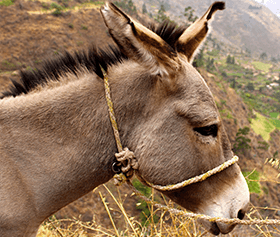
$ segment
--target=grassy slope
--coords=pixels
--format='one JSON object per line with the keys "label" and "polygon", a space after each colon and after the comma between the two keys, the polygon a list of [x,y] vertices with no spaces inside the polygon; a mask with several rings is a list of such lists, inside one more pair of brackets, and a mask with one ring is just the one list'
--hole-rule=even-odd
{"label": "grassy slope", "polygon": [[270,138],[270,134],[274,129],[275,131],[276,127],[272,122],[270,119],[268,119],[259,113],[255,112],[256,118],[252,120],[251,127],[254,131],[255,133],[260,135],[262,136],[264,140],[268,141]]}
{"label": "grassy slope", "polygon": [[[273,87],[272,93],[262,93],[261,89],[266,88],[266,85],[271,83],[273,79],[270,78],[271,76],[269,72],[273,71],[275,72],[280,65],[274,65],[269,62],[265,62],[254,60],[244,60],[240,55],[234,58],[237,63],[233,64],[227,64],[225,58],[218,55],[215,59],[218,66],[220,72],[224,72],[223,78],[232,84],[232,81],[235,80],[235,89],[242,98],[247,105],[251,111],[259,111],[256,114],[256,118],[252,120],[251,128],[258,134],[262,136],[264,140],[269,140],[270,136],[269,133],[276,129],[280,129],[280,117],[278,112],[270,113],[275,110],[275,104],[279,102],[273,97]],[[254,87],[254,90],[247,89],[248,83],[252,83]],[[206,54],[208,57],[209,53]],[[262,116],[265,115],[266,117]]]}
{"label": "grassy slope", "polygon": [[265,63],[257,61],[253,61],[252,64],[257,70],[260,70],[266,72],[264,73],[268,73],[270,68],[272,67],[272,64],[268,63]]}

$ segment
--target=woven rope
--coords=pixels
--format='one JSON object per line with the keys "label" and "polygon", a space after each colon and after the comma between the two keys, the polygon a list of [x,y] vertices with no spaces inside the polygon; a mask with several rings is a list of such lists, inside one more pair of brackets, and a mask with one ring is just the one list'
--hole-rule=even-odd
{"label": "woven rope", "polygon": [[186,186],[195,183],[203,181],[209,177],[219,172],[220,172],[233,164],[237,162],[239,158],[236,156],[233,157],[233,158],[227,161],[211,170],[207,171],[207,172],[189,179],[176,184],[174,184],[163,186],[159,185],[155,185],[146,181],[149,186],[155,189],[162,191],[170,191],[185,187]]}
{"label": "woven rope", "polygon": [[122,152],[123,150],[121,142],[117,124],[115,114],[114,115],[113,103],[111,99],[111,95],[109,83],[107,75],[105,75],[104,78],[105,94],[108,107],[108,110],[110,119],[114,133],[115,138],[117,146],[118,152]]}
{"label": "woven rope", "polygon": [[115,115],[114,112],[109,83],[107,75],[105,75],[104,78],[105,94],[108,107],[108,110],[110,119],[114,133],[115,140],[117,145],[118,153],[115,154],[116,158],[119,163],[118,165],[122,167],[121,168],[122,173],[114,175],[114,184],[118,186],[119,186],[126,182],[128,178],[132,178],[135,169],[138,169],[138,164],[136,159],[134,153],[127,148],[123,149],[119,133]]}

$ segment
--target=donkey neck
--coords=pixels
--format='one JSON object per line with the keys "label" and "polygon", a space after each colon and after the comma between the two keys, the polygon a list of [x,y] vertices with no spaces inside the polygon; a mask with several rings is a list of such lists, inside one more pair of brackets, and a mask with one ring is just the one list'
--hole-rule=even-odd
{"label": "donkey neck", "polygon": [[1,138],[0,153],[14,160],[11,161],[30,196],[34,201],[39,217],[43,219],[90,191],[97,186],[108,181],[113,175],[111,168],[113,157],[117,150],[108,114],[104,93],[103,81],[92,74],[87,74],[80,79],[61,86],[48,89],[13,98],[7,98],[0,101],[0,134]]}

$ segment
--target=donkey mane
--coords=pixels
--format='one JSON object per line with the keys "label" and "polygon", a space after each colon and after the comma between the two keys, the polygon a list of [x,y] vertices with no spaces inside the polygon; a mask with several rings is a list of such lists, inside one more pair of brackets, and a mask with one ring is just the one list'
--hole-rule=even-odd
{"label": "donkey mane", "polygon": [[[99,49],[94,46],[90,47],[87,52],[85,51],[74,52],[74,54],[71,54],[67,51],[54,59],[50,59],[45,61],[41,69],[29,70],[20,70],[20,78],[19,82],[15,80],[11,79],[12,85],[0,95],[0,99],[11,96],[15,97],[22,94],[26,94],[39,86],[44,86],[50,81],[58,81],[61,76],[66,73],[70,73],[76,75],[83,68],[93,72],[101,78],[104,79],[103,71],[107,72],[107,68],[112,65],[123,62],[123,61],[129,59],[114,45],[109,45],[103,49]],[[167,21],[165,21],[158,25],[151,24],[147,27],[161,37],[164,40],[174,49],[175,47],[175,43],[187,27],[179,27],[174,23]]]}

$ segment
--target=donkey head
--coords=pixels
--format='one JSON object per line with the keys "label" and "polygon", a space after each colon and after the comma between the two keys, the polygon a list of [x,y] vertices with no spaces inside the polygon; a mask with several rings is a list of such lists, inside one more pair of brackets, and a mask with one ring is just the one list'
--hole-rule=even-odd
{"label": "donkey head", "polygon": [[[188,28],[177,34],[170,32],[170,37],[174,37],[168,43],[157,34],[133,20],[114,5],[109,3],[100,10],[111,35],[121,51],[128,59],[120,65],[111,67],[108,71],[108,76],[111,82],[113,98],[122,139],[130,149],[135,151],[139,164],[138,176],[151,183],[162,185],[174,184],[203,173],[219,165],[233,157],[233,153],[212,95],[204,80],[191,64],[192,59],[196,50],[206,36],[208,29],[207,23],[215,12],[224,8],[224,2],[215,2],[204,15]],[[203,213],[214,217],[243,218],[249,201],[249,193],[247,185],[238,165],[234,165],[202,182],[194,184],[175,191],[163,192],[174,201],[189,210],[199,213]],[[227,224],[204,222],[205,227],[215,234],[230,232],[235,226]]]}

